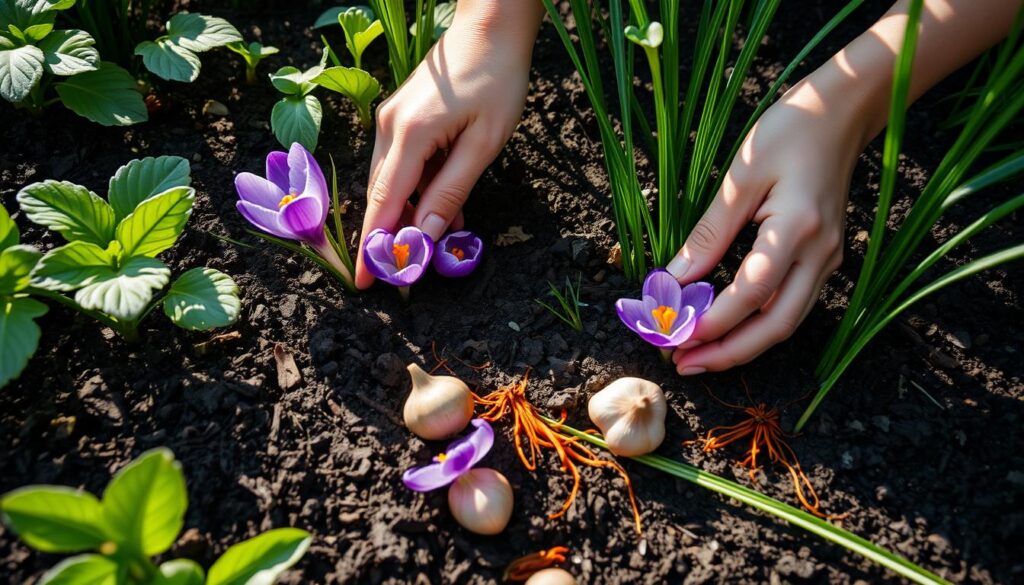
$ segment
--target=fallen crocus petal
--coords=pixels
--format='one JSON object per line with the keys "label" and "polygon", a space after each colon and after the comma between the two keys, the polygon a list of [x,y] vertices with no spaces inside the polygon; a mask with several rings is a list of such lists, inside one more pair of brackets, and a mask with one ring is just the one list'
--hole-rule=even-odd
{"label": "fallen crocus petal", "polygon": [[435,246],[433,261],[434,268],[443,276],[454,278],[467,276],[476,269],[480,262],[482,250],[482,240],[470,231],[457,231],[444,236]]}
{"label": "fallen crocus petal", "polygon": [[644,281],[642,299],[619,299],[616,303],[616,310],[621,320],[645,341],[662,349],[675,348],[690,338],[700,316],[709,309],[715,295],[711,284],[703,282],[692,283],[682,288],[674,277],[665,270],[659,269],[651,272]]}
{"label": "fallen crocus petal", "polygon": [[481,419],[475,419],[470,422],[475,428],[470,434],[451,443],[446,451],[435,457],[432,464],[407,470],[403,475],[403,483],[411,490],[421,492],[431,491],[448,485],[467,472],[488,453],[494,443],[494,433],[489,423]]}
{"label": "fallen crocus petal", "polygon": [[398,287],[406,287],[418,281],[424,274],[433,254],[433,242],[429,236],[416,227],[405,227],[394,235],[383,229],[375,229],[366,238],[364,244],[366,265],[371,274],[383,281]]}

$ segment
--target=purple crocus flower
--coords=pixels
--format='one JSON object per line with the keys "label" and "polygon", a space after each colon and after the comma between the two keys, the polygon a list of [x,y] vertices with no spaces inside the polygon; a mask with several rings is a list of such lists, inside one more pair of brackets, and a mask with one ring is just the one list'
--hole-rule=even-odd
{"label": "purple crocus flower", "polygon": [[493,445],[494,439],[493,429],[485,420],[477,418],[470,422],[475,428],[470,434],[451,443],[446,451],[433,458],[433,463],[420,467],[407,470],[403,475],[403,482],[409,489],[419,492],[431,491],[448,485],[467,472],[487,454]]}
{"label": "purple crocus flower", "polygon": [[642,299],[619,299],[616,303],[617,314],[625,324],[647,342],[660,348],[666,353],[688,340],[692,333],[700,316],[708,310],[714,297],[713,287],[710,283],[698,282],[682,287],[671,274],[662,269],[656,269],[647,276],[643,286]]}
{"label": "purple crocus flower", "polygon": [[407,294],[407,287],[421,278],[430,262],[433,252],[433,240],[419,229],[411,226],[400,230],[394,235],[383,229],[375,229],[366,238],[364,243],[365,253],[365,263],[370,273],[383,281],[398,287],[403,291],[403,295]]}
{"label": "purple crocus flower", "polygon": [[482,251],[482,240],[470,231],[457,231],[444,236],[435,246],[433,264],[438,273],[446,277],[464,277],[471,273],[479,264]]}
{"label": "purple crocus flower", "polygon": [[239,173],[235,179],[235,187],[240,199],[235,206],[248,221],[261,230],[279,238],[299,241],[309,246],[351,281],[351,274],[341,260],[325,234],[325,223],[330,207],[330,196],[324,174],[313,156],[300,143],[293,143],[287,153],[278,151],[272,152],[266,157],[266,178],[247,172]]}

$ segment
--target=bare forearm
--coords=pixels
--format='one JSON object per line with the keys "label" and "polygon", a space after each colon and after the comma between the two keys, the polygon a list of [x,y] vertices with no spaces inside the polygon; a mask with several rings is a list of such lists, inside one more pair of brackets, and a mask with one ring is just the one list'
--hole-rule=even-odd
{"label": "bare forearm", "polygon": [[489,46],[516,52],[520,56],[528,60],[530,56],[545,11],[540,0],[460,0],[457,4],[455,22],[466,29],[478,34],[481,40]]}

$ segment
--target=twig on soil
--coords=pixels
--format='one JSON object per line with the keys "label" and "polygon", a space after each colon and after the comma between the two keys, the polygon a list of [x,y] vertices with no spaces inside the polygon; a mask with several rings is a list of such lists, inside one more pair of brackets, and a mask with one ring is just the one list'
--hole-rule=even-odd
{"label": "twig on soil", "polygon": [[[573,476],[573,486],[569,496],[559,511],[548,516],[553,519],[563,516],[571,506],[578,492],[581,478],[577,463],[597,468],[609,468],[619,473],[624,480],[630,497],[637,533],[642,534],[641,518],[628,474],[617,462],[601,459],[577,438],[562,434],[559,429],[566,416],[564,409],[559,420],[549,424],[538,412],[535,406],[528,401],[525,395],[528,379],[528,372],[519,382],[504,386],[483,397],[474,394],[474,400],[488,409],[479,417],[493,423],[509,414],[513,414],[513,436],[516,450],[523,465],[530,471],[536,471],[538,455],[542,449],[553,449],[561,460],[561,468]],[[530,457],[526,456],[522,440],[526,436]]]}

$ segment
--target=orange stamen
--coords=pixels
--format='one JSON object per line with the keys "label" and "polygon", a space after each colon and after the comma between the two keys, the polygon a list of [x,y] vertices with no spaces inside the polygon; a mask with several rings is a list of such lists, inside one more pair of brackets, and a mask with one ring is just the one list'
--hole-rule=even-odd
{"label": "orange stamen", "polygon": [[659,327],[660,332],[667,334],[671,331],[671,328],[678,314],[675,310],[667,306],[660,306],[651,311],[652,315]]}
{"label": "orange stamen", "polygon": [[410,246],[409,244],[393,244],[392,249],[393,255],[396,261],[396,266],[399,270],[403,269],[407,266],[410,254],[409,250]]}
{"label": "orange stamen", "polygon": [[443,463],[448,457],[446,453],[440,453],[435,457],[437,461]]}
{"label": "orange stamen", "polygon": [[[579,440],[559,432],[559,428],[566,418],[566,411],[562,411],[560,419],[556,425],[549,425],[540,415],[535,406],[528,401],[525,394],[528,380],[528,374],[519,382],[504,386],[483,397],[474,394],[474,400],[488,409],[479,417],[493,423],[511,413],[513,418],[513,436],[515,448],[524,467],[531,472],[537,469],[537,458],[543,448],[555,451],[561,464],[561,469],[572,476],[573,484],[569,496],[559,511],[549,515],[549,520],[561,517],[569,510],[577,495],[581,481],[581,477],[577,464],[615,470],[624,480],[630,497],[637,534],[642,533],[641,519],[629,476],[618,463],[600,458]],[[527,446],[524,450],[523,440],[524,436]]]}
{"label": "orange stamen", "polygon": [[298,197],[292,194],[288,194],[281,198],[278,205],[279,209],[281,209],[293,201]]}
{"label": "orange stamen", "polygon": [[449,251],[452,255],[456,257],[459,261],[463,261],[465,258],[465,252],[457,247],[453,246]]}
{"label": "orange stamen", "polygon": [[557,546],[526,555],[511,562],[503,574],[503,581],[527,581],[534,573],[566,560],[565,554],[569,552],[569,548],[562,546]]}

